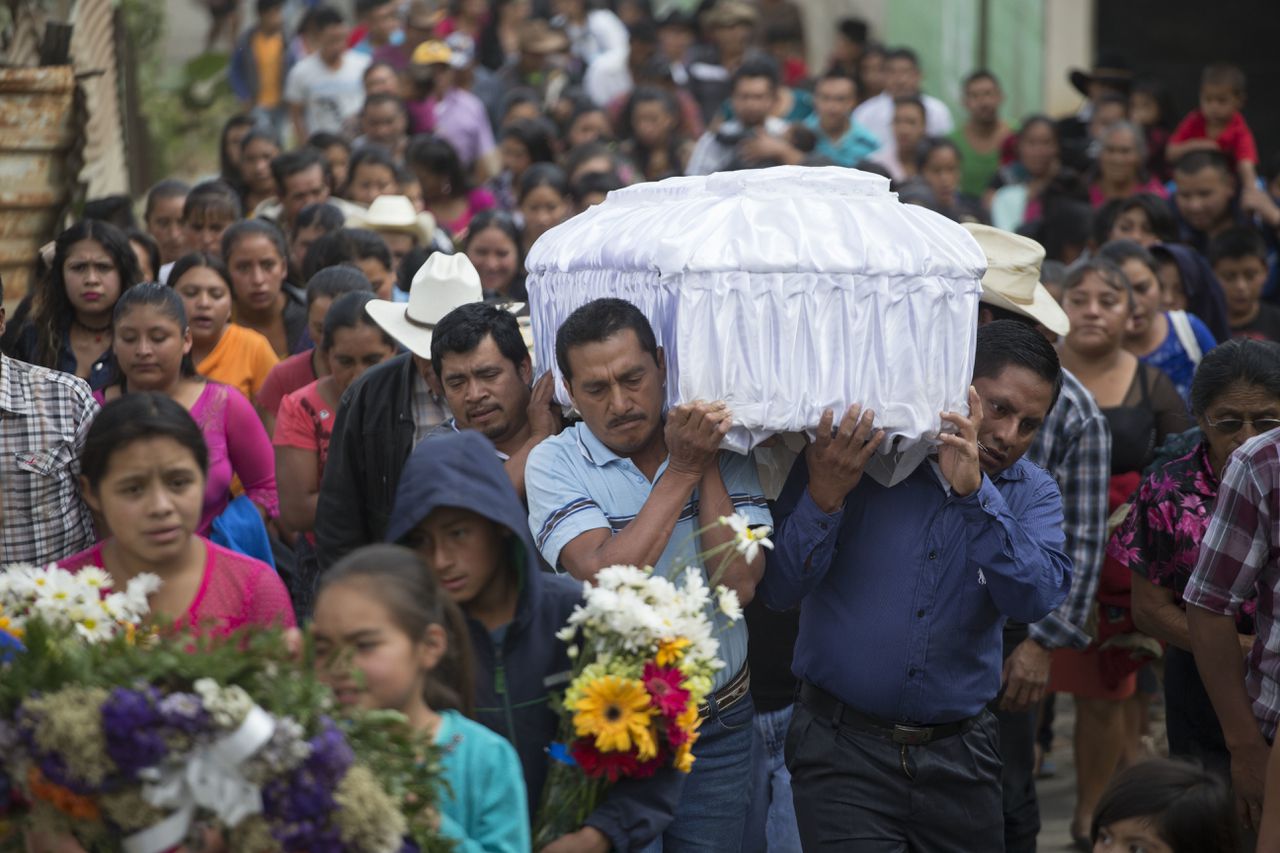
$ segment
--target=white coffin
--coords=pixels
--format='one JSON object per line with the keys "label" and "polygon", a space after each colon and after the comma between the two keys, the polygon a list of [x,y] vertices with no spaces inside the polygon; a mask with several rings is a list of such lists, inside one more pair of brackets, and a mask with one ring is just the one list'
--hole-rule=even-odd
{"label": "white coffin", "polygon": [[[642,184],[611,193],[606,201],[544,234],[527,257],[529,296],[537,363],[555,370],[554,333],[573,310],[593,299],[612,295],[632,301],[647,315],[668,358],[668,404],[697,399],[724,399],[736,419],[724,447],[744,453],[775,433],[812,432],[827,407],[839,413],[855,402],[871,407],[891,438],[875,473],[881,482],[896,482],[920,462],[940,426],[939,411],[966,411],[985,255],[965,229],[929,209],[901,204],[883,177],[846,168],[780,167]],[[560,402],[570,402],[560,381]]]}

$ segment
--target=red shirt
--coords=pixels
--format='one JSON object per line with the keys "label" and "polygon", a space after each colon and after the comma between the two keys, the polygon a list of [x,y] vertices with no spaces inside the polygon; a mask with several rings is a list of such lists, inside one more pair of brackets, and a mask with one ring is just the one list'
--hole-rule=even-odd
{"label": "red shirt", "polygon": [[[1241,113],[1237,112],[1231,118],[1224,129],[1215,140],[1220,148],[1230,159],[1233,166],[1240,162],[1258,163],[1258,155],[1255,140]],[[1170,143],[1179,143],[1194,139],[1208,138],[1207,123],[1202,111],[1194,108],[1183,120],[1175,130],[1169,140]]]}
{"label": "red shirt", "polygon": [[318,378],[314,372],[312,358],[314,351],[310,349],[288,357],[274,366],[268,374],[255,399],[256,405],[275,418],[284,396],[297,390],[313,382]]}

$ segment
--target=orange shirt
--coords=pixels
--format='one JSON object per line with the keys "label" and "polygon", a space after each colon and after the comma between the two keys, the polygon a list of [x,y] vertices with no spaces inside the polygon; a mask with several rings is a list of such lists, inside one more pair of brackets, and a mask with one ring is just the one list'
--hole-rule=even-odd
{"label": "orange shirt", "polygon": [[196,366],[198,372],[206,378],[234,387],[243,393],[248,399],[253,400],[278,358],[266,337],[255,331],[232,323],[227,325],[221,338],[212,351]]}
{"label": "orange shirt", "polygon": [[269,109],[278,107],[282,101],[283,73],[285,42],[282,34],[269,36],[259,32],[253,35],[251,42],[253,55],[258,73],[258,94],[256,106]]}

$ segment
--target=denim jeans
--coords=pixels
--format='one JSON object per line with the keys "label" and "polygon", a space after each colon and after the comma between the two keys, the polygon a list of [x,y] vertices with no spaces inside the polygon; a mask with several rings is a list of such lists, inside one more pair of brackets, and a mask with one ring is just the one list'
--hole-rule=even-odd
{"label": "denim jeans", "polygon": [[779,710],[755,714],[752,759],[752,776],[753,796],[743,846],[744,853],[802,853],[792,796],[790,774],[785,765],[784,750],[786,737],[792,716],[793,705]]}
{"label": "denim jeans", "polygon": [[752,801],[752,751],[754,710],[749,696],[745,696],[723,712],[710,698],[711,714],[702,724],[699,738],[693,749],[694,763],[673,821],[663,835],[644,849],[644,853],[740,853],[749,809]]}

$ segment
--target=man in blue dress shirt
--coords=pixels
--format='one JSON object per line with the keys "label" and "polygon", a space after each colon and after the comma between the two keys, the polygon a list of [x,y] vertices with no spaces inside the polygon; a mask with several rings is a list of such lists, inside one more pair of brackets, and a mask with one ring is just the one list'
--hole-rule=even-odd
{"label": "man in blue dress shirt", "polygon": [[1061,603],[1069,588],[1070,562],[1063,552],[1062,507],[1057,485],[1046,472],[1021,459],[1055,401],[1062,381],[1057,352],[1026,324],[1005,320],[979,328],[969,416],[946,412],[938,453],[892,489],[862,477],[863,468],[880,441],[872,412],[852,407],[834,432],[829,411],[775,505],[776,544],[758,594],[774,609],[803,605],[793,667],[802,687],[787,741],[787,757],[802,842],[806,851],[998,851],[1004,848],[998,725],[986,706],[1001,689],[1003,621],[1037,622]]}

